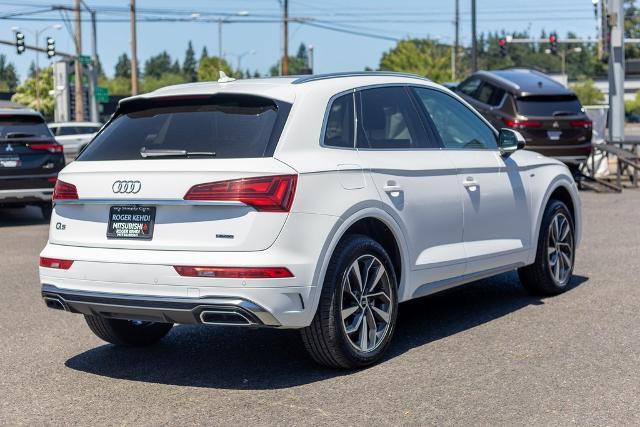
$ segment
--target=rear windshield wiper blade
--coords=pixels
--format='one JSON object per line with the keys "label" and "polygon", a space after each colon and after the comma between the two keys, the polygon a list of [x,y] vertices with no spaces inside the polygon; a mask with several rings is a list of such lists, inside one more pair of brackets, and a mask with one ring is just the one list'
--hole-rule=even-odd
{"label": "rear windshield wiper blade", "polygon": [[570,111],[555,111],[553,114],[554,117],[561,116],[575,115],[578,114],[578,113]]}
{"label": "rear windshield wiper blade", "polygon": [[5,135],[6,140],[7,139],[20,138],[26,138],[35,137],[36,135],[31,133],[19,132],[10,132]]}
{"label": "rear windshield wiper blade", "polygon": [[140,150],[141,157],[146,158],[171,157],[215,157],[217,153],[213,152],[200,152],[183,150],[167,149],[147,149],[146,147],[142,147]]}

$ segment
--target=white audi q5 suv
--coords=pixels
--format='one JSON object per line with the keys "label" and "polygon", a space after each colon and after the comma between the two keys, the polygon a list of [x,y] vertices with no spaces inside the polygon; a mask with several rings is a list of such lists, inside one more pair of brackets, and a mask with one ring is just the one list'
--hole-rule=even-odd
{"label": "white audi q5 suv", "polygon": [[175,323],[300,328],[305,346],[317,363],[344,368],[362,367],[377,361],[391,343],[400,303],[492,275],[517,269],[522,283],[529,291],[547,295],[560,293],[568,288],[581,229],[581,204],[573,177],[562,163],[523,149],[524,139],[514,130],[496,130],[456,94],[421,77],[390,73],[349,73],[328,75],[214,82],[173,86],[123,100],[110,121],[78,158],[60,173],[55,189],[49,240],[40,257],[41,292],[48,307],[83,314],[95,335],[118,346],[151,345],[164,337]]}

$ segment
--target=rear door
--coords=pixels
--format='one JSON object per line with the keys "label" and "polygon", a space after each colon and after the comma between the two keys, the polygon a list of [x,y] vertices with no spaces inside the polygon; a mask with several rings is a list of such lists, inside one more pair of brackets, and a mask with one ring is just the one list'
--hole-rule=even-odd
{"label": "rear door", "polygon": [[529,230],[530,216],[525,186],[522,181],[518,164],[511,158],[502,158],[497,148],[496,135],[493,130],[472,111],[453,97],[439,90],[424,88],[417,88],[415,93],[437,132],[444,150],[450,160],[457,167],[457,189],[461,194],[464,214],[463,227],[464,231],[463,236],[467,261],[466,273],[470,274],[516,264],[522,260],[526,250],[530,244]]}
{"label": "rear door", "polygon": [[402,85],[358,90],[356,94],[357,115],[357,148],[363,166],[369,168],[381,199],[400,218],[407,237],[413,272],[413,289],[407,289],[412,293],[415,288],[423,284],[461,275],[464,271],[465,254],[462,239],[462,209],[455,168],[445,153],[437,147],[434,136],[426,129],[409,94],[409,89]]}
{"label": "rear door", "polygon": [[158,102],[146,101],[123,106],[117,116],[82,154],[60,176],[61,181],[75,186],[77,198],[72,194],[70,199],[56,200],[54,219],[50,237],[52,243],[80,246],[169,250],[226,251],[252,251],[266,249],[274,242],[286,220],[297,181],[296,171],[272,157],[290,108],[289,104],[269,99],[243,95],[215,95],[193,99],[164,99]]}

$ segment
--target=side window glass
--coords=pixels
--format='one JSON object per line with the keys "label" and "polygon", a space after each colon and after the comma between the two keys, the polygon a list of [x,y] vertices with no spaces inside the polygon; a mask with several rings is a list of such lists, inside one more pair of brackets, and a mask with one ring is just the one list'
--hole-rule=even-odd
{"label": "side window glass", "polygon": [[437,90],[417,88],[415,91],[427,114],[432,120],[445,148],[454,149],[497,149],[496,137],[494,131],[471,110],[453,97]]}
{"label": "side window glass", "polygon": [[341,96],[335,99],[329,108],[329,112],[327,116],[324,133],[324,145],[333,147],[354,148],[354,113],[353,94],[349,93]]}
{"label": "side window glass", "polygon": [[74,127],[64,126],[63,127],[59,127],[58,130],[57,135],[62,136],[69,136],[77,134],[76,130]]}
{"label": "side window glass", "polygon": [[494,92],[494,87],[488,83],[484,83],[480,88],[477,93],[477,94],[476,98],[481,102],[486,104],[490,104],[491,99]]}
{"label": "side window glass", "polygon": [[493,106],[497,106],[500,105],[503,99],[505,94],[505,90],[502,89],[494,86],[492,96],[489,102],[489,104]]}
{"label": "side window glass", "polygon": [[458,91],[464,94],[475,98],[475,94],[481,83],[482,83],[480,79],[476,78],[470,78],[465,81],[458,86]]}
{"label": "side window glass", "polygon": [[359,120],[357,144],[358,148],[385,149],[396,149],[429,148],[425,130],[412,101],[404,87],[382,87],[371,89],[365,89],[358,92],[357,96]]}

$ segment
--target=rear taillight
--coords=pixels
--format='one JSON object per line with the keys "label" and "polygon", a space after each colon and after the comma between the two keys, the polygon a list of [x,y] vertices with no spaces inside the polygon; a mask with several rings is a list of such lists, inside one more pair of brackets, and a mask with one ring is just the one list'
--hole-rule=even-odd
{"label": "rear taillight", "polygon": [[42,267],[67,270],[72,266],[73,262],[72,260],[55,259],[55,258],[40,257],[39,265]]}
{"label": "rear taillight", "polygon": [[530,120],[517,120],[519,119],[513,120],[503,118],[502,120],[507,127],[515,129],[533,128],[543,126],[542,122],[538,121]]}
{"label": "rear taillight", "polygon": [[54,201],[64,199],[79,199],[78,194],[75,185],[67,183],[57,179],[54,189],[52,197]]}
{"label": "rear taillight", "polygon": [[297,175],[280,175],[223,181],[201,184],[193,186],[184,197],[185,200],[228,201],[239,201],[253,207],[258,211],[279,212],[288,212],[294,199],[297,180]]}
{"label": "rear taillight", "polygon": [[570,120],[570,125],[575,128],[587,128],[587,129],[592,127],[592,121],[590,120],[572,120],[571,122]]}
{"label": "rear taillight", "polygon": [[57,143],[32,143],[34,144],[29,144],[29,148],[33,150],[44,151],[48,151],[52,153],[62,153],[63,151],[63,146]]}
{"label": "rear taillight", "polygon": [[175,270],[180,276],[195,277],[220,278],[241,279],[264,279],[287,278],[295,277],[286,267],[206,267],[184,266],[174,266]]}

